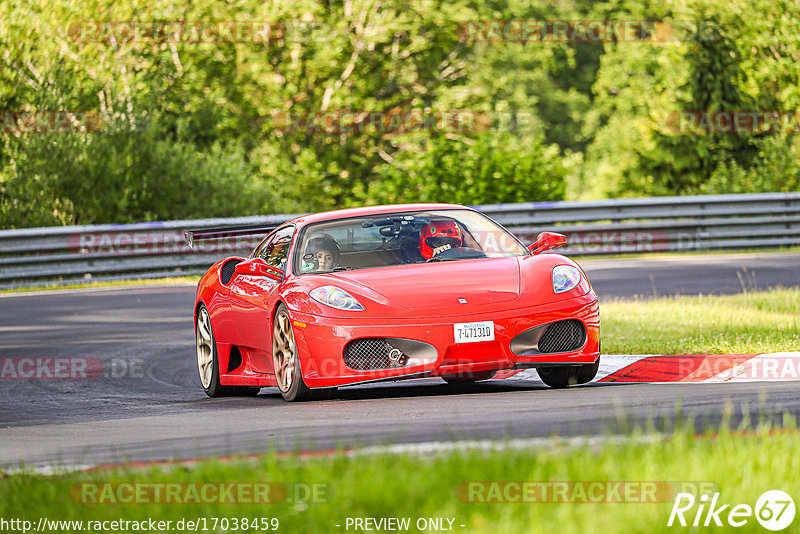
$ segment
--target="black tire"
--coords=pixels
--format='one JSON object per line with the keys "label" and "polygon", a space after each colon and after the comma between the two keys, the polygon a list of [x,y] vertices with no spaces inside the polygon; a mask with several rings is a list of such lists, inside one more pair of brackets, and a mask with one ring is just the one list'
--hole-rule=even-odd
{"label": "black tire", "polygon": [[577,384],[583,384],[591,382],[595,377],[599,369],[600,357],[592,364],[581,365],[577,367],[576,376]]}
{"label": "black tire", "polygon": [[592,381],[598,372],[599,366],[599,357],[594,363],[590,364],[567,366],[555,366],[538,368],[537,371],[541,380],[547,385],[552,388],[559,389],[578,384],[584,384]]}
{"label": "black tire", "polygon": [[[333,397],[338,388],[326,388],[312,389],[307,386],[303,380],[299,357],[298,358],[291,321],[286,306],[281,303],[276,310],[273,320],[273,364],[277,383],[282,396],[286,401],[295,402],[329,399]],[[283,370],[282,362],[292,353],[291,360]],[[290,377],[285,373],[291,368]]]}
{"label": "black tire", "polygon": [[496,370],[492,370],[488,371],[479,371],[468,373],[448,375],[442,375],[441,378],[449,384],[465,384],[488,380],[494,377],[497,372]]}
{"label": "black tire", "polygon": [[541,380],[547,385],[552,388],[557,389],[565,388],[569,385],[577,383],[577,379],[575,375],[576,371],[576,366],[551,366],[547,367],[537,368],[537,372]]}
{"label": "black tire", "polygon": [[[198,370],[200,377],[201,385],[208,396],[213,398],[227,396],[254,396],[258,394],[261,388],[248,386],[221,386],[220,381],[218,354],[213,329],[207,309],[203,303],[198,309],[196,325],[196,335]],[[210,362],[208,358],[208,351],[212,352]],[[201,330],[201,323],[208,334],[204,335],[205,330]],[[210,376],[204,376],[204,373],[210,373]]]}

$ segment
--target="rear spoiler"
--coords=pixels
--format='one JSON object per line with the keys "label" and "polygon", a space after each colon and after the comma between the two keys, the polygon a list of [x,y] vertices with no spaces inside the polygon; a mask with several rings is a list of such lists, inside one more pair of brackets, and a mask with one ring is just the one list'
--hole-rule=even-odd
{"label": "rear spoiler", "polygon": [[215,228],[192,230],[188,230],[184,232],[186,246],[194,252],[194,241],[227,237],[249,235],[266,234],[278,228],[278,226],[250,225],[244,225],[242,226],[234,226]]}

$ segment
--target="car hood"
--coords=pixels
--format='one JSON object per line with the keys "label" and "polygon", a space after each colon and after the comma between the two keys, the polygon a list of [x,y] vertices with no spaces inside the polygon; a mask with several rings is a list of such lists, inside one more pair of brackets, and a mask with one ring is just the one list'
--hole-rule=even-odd
{"label": "car hood", "polygon": [[432,310],[455,307],[464,303],[473,311],[475,306],[498,304],[517,300],[520,296],[520,265],[517,257],[507,257],[425,263],[336,273],[335,277],[359,284],[379,293],[395,303],[412,310]]}

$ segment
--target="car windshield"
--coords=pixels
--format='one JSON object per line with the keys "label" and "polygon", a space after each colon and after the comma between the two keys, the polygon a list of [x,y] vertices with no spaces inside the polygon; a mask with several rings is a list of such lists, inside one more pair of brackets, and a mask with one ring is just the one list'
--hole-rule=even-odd
{"label": "car windshield", "polygon": [[526,255],[528,251],[513,235],[480,213],[464,209],[405,212],[342,219],[308,225],[296,245],[294,268],[295,274],[305,274],[340,271],[417,263]]}

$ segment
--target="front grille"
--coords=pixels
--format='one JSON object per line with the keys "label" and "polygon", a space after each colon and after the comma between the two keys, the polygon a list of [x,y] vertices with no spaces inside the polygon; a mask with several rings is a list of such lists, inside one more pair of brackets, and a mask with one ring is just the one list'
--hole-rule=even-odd
{"label": "front grille", "polygon": [[[347,344],[344,351],[344,360],[347,366],[356,370],[365,370],[384,369],[403,365],[406,358],[400,351],[391,345],[384,338],[364,338],[353,340]],[[390,353],[394,356],[395,362],[390,357]]]}
{"label": "front grille", "polygon": [[223,284],[227,285],[231,280],[235,272],[235,267],[243,260],[235,259],[231,259],[223,264],[221,271],[220,277]]}
{"label": "front grille", "polygon": [[555,322],[549,325],[539,339],[538,344],[538,350],[542,353],[552,353],[565,352],[577,350],[583,346],[586,338],[586,333],[584,325],[581,321],[574,319],[569,319]]}

